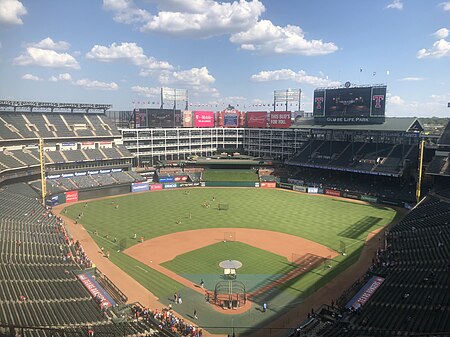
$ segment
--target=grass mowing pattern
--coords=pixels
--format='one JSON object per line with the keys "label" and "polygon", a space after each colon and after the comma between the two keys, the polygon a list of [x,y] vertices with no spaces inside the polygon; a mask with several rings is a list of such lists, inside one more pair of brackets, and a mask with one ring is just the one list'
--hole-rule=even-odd
{"label": "grass mowing pattern", "polygon": [[225,182],[238,181],[255,182],[259,182],[259,177],[255,170],[243,170],[217,169],[215,170],[208,170],[203,172],[203,179],[206,181],[214,181]]}
{"label": "grass mowing pattern", "polygon": [[294,269],[286,258],[258,248],[239,242],[221,242],[192,251],[178,256],[174,259],[161,264],[166,268],[173,271],[178,274],[223,274],[223,269],[219,267],[219,262],[230,259],[240,261],[244,265],[238,270],[239,274],[285,274]]}
{"label": "grass mowing pattern", "polygon": [[[134,233],[147,239],[185,230],[216,227],[252,228],[276,231],[299,236],[322,244],[335,250],[339,250],[340,240],[347,244],[347,257],[362,247],[369,231],[386,225],[391,222],[396,213],[393,209],[377,205],[362,205],[342,200],[280,190],[229,188],[192,188],[187,196],[184,190],[169,190],[129,195],[112,199],[96,200],[88,203],[86,208],[83,203],[67,206],[67,215],[74,219],[82,212],[81,222],[90,233],[97,229],[99,235],[93,237],[98,244],[111,252],[111,260],[126,272],[134,277],[153,293],[159,297],[172,293],[180,284],[125,255],[117,252],[118,248],[124,248],[136,244],[137,240],[132,239]],[[288,287],[296,294],[302,280],[317,281],[325,272],[303,277]],[[219,203],[229,203],[229,211],[219,211],[215,207]],[[354,225],[364,223],[365,232],[355,230]],[[335,260],[335,266],[347,258],[339,255]],[[206,200],[213,205],[209,208],[201,207]],[[112,242],[116,236],[118,243]],[[104,238],[107,233],[110,239]],[[181,220],[181,224],[176,223]]]}

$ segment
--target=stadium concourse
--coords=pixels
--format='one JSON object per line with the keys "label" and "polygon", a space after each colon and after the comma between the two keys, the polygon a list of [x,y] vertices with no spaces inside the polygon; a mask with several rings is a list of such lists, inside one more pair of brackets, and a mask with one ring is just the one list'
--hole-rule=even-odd
{"label": "stadium concourse", "polygon": [[[86,233],[71,233],[62,219],[52,213],[52,207],[64,203],[128,193],[142,185],[150,189],[153,172],[162,173],[161,177],[181,180],[166,183],[202,185],[202,172],[209,167],[186,167],[190,155],[211,155],[223,152],[240,152],[259,158],[273,179],[259,181],[301,192],[321,193],[413,209],[400,221],[379,237],[384,247],[380,250],[378,240],[370,240],[357,262],[320,290],[311,295],[303,305],[278,318],[255,334],[260,336],[285,334],[286,321],[295,330],[288,332],[293,336],[448,336],[450,329],[450,264],[450,215],[449,152],[450,126],[446,127],[437,144],[424,149],[425,155],[419,158],[419,143],[428,140],[418,119],[384,119],[380,124],[381,112],[377,116],[377,124],[345,125],[318,124],[306,119],[291,128],[276,130],[263,125],[259,128],[213,128],[204,130],[175,128],[118,130],[114,122],[105,115],[108,105],[1,101],[0,128],[0,333],[12,336],[83,336],[90,335],[145,336],[201,335],[200,328],[166,310],[144,288],[125,276],[100,253],[98,247]],[[422,191],[416,188],[419,160],[423,160],[425,179]],[[174,170],[154,167],[161,159],[183,163]],[[41,200],[41,173],[45,175],[47,195]],[[425,195],[414,208],[415,189]],[[128,282],[134,285],[131,293]],[[342,117],[335,114],[334,121]]]}

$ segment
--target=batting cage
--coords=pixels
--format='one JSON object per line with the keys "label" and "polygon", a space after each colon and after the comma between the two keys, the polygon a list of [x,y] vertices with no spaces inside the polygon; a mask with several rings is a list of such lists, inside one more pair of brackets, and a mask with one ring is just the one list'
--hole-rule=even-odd
{"label": "batting cage", "polygon": [[242,282],[233,279],[231,280],[227,280],[219,281],[215,286],[214,292],[214,296],[213,300],[216,305],[221,307],[224,309],[229,309],[238,308],[246,304],[247,296],[245,286]]}

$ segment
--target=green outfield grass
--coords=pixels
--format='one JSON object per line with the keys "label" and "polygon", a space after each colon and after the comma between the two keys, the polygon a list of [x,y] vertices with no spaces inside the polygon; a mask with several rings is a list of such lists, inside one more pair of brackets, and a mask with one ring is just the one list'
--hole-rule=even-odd
{"label": "green outfield grass", "polygon": [[241,274],[279,274],[281,270],[285,274],[294,269],[295,269],[286,258],[258,248],[239,242],[221,242],[192,251],[178,256],[175,259],[161,264],[166,268],[173,271],[178,274],[215,274],[219,275],[224,272],[219,266],[220,262],[226,260],[238,260],[244,265],[237,271]]}
{"label": "green outfield grass", "polygon": [[208,182],[209,181],[216,181],[227,182],[236,181],[255,182],[259,182],[259,176],[255,170],[241,170],[217,169],[208,170],[203,172],[203,179]]}
{"label": "green outfield grass", "polygon": [[[66,207],[67,215],[74,219],[82,213],[79,221],[91,233],[97,230],[98,234],[93,236],[99,246],[111,251],[111,260],[157,296],[163,300],[171,297],[175,291],[186,291],[181,284],[159,273],[121,252],[125,248],[138,243],[132,236],[142,236],[146,239],[187,230],[216,227],[254,228],[281,232],[298,236],[324,245],[339,252],[342,241],[346,246],[346,256],[341,255],[333,259],[331,269],[318,268],[279,287],[280,292],[276,299],[272,299],[271,305],[285,306],[288,302],[307,295],[316,290],[357,260],[369,232],[389,224],[397,214],[392,208],[377,205],[364,205],[341,199],[311,195],[276,189],[240,188],[194,188],[187,190],[167,190],[129,195],[115,198],[82,203]],[[228,255],[218,255],[218,244],[184,254],[164,265],[180,274],[188,274],[217,273],[216,266],[220,259],[230,259]],[[287,261],[282,262],[267,252],[235,242],[236,246],[233,251],[237,253],[235,259],[248,261],[240,272],[270,274],[282,270],[281,263],[288,265]],[[229,205],[229,210],[217,210],[217,203],[225,203]],[[211,203],[211,208],[201,206],[206,202]],[[271,263],[265,263],[266,259],[270,259]],[[195,266],[191,261],[197,261]]]}

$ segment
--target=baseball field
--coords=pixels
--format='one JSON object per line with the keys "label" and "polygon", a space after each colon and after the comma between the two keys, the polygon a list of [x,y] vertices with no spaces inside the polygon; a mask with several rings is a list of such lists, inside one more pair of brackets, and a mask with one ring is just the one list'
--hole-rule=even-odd
{"label": "baseball field", "polygon": [[[310,295],[329,282],[357,260],[369,235],[392,222],[396,215],[396,211],[388,207],[343,199],[275,189],[241,188],[192,188],[141,193],[74,204],[66,207],[64,213],[84,226],[99,246],[110,253],[110,260],[155,295],[164,306],[170,304],[175,293],[183,297],[183,304],[174,306],[174,310],[188,319],[193,320],[192,313],[194,309],[198,312],[198,325],[213,333],[229,333],[229,326],[253,328],[263,326],[278,316],[303,302]],[[224,271],[218,264],[225,260],[239,260],[243,266],[237,270],[236,280],[244,284],[248,301],[244,309],[236,310],[219,309],[205,299],[204,291],[199,285],[203,280],[205,289],[213,294],[217,283],[224,280]],[[269,309],[263,313],[260,309],[263,303],[267,303]],[[226,209],[219,209],[218,204],[227,205]]]}

